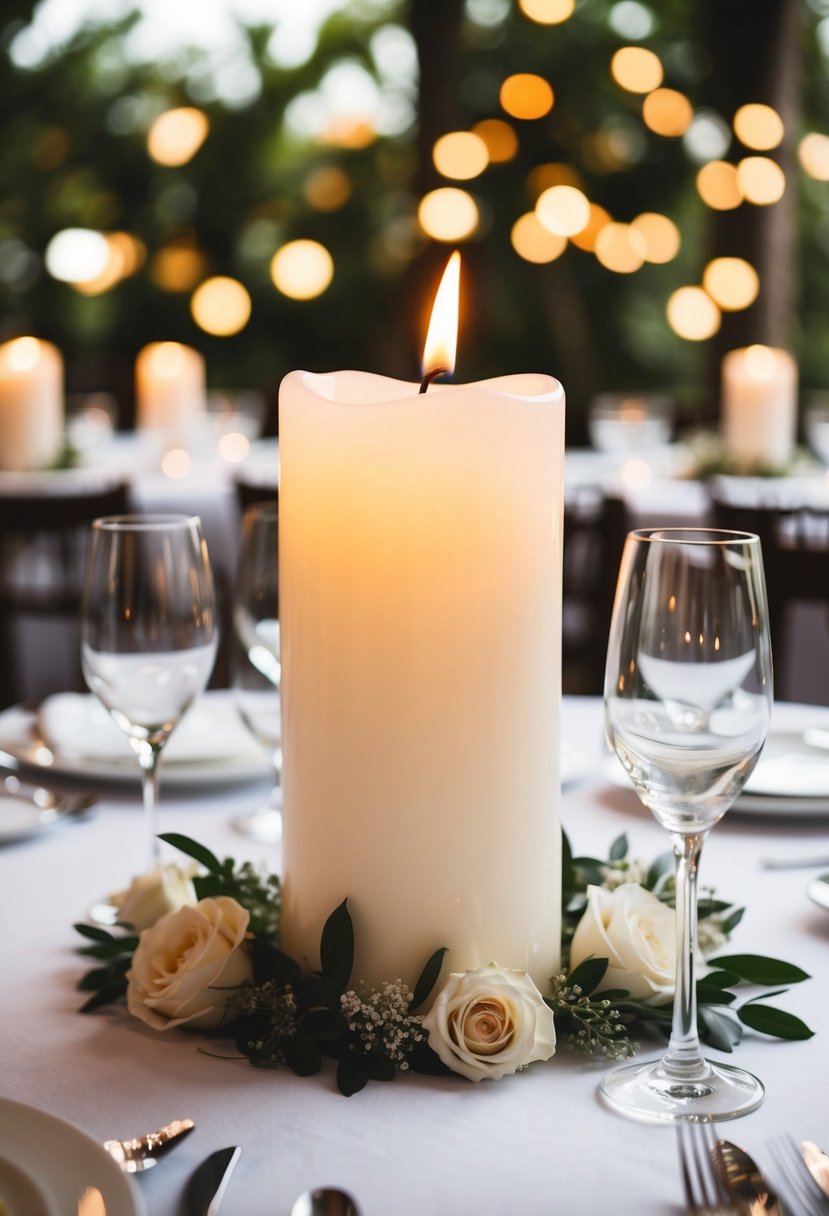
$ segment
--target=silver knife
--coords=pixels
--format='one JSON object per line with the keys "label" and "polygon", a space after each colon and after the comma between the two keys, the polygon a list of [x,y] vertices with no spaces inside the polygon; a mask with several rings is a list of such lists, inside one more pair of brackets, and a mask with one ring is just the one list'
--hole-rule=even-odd
{"label": "silver knife", "polygon": [[241,1147],[231,1146],[213,1153],[200,1164],[191,1176],[187,1185],[185,1201],[187,1216],[217,1216],[219,1207],[233,1171],[241,1155]]}

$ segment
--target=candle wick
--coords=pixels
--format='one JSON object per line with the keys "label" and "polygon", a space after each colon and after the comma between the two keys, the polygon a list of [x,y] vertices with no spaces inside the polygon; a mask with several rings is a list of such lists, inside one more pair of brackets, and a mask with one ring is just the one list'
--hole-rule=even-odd
{"label": "candle wick", "polygon": [[444,367],[437,367],[427,372],[423,378],[418,394],[422,394],[426,392],[432,380],[441,375],[449,372],[449,369]]}

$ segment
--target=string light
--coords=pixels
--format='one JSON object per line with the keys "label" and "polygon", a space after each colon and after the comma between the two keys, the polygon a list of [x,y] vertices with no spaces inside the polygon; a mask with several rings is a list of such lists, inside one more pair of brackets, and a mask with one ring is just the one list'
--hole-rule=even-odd
{"label": "string light", "polygon": [[585,227],[577,233],[573,234],[570,239],[577,247],[587,252],[594,252],[598,235],[605,226],[612,222],[612,218],[605,208],[595,203],[590,203],[590,212],[588,221]]}
{"label": "string light", "polygon": [[627,274],[636,272],[640,269],[645,259],[645,242],[641,235],[630,225],[616,222],[611,222],[601,228],[596,238],[595,247],[595,257],[607,269],[616,273]]}
{"label": "string light", "polygon": [[589,201],[583,192],[575,187],[567,185],[557,185],[544,190],[537,200],[535,211],[541,224],[551,232],[560,236],[571,236],[585,228],[590,218],[590,208]]}
{"label": "string light", "polygon": [[147,149],[150,157],[160,164],[171,167],[180,166],[189,162],[201,146],[209,133],[210,122],[202,111],[193,107],[181,107],[165,111],[154,120],[147,133]]}
{"label": "string light", "polygon": [[481,174],[487,167],[489,160],[489,153],[485,141],[477,134],[471,131],[456,131],[441,136],[435,143],[433,149],[433,162],[436,168],[443,176],[458,180],[469,180]]}
{"label": "string light", "polygon": [[270,275],[275,287],[283,294],[294,300],[309,300],[320,296],[330,285],[334,272],[334,264],[331,255],[323,245],[313,240],[299,239],[284,244],[274,255],[270,264]]}
{"label": "string light", "polygon": [[734,257],[722,257],[714,259],[706,266],[703,276],[703,285],[705,290],[720,308],[727,311],[738,311],[749,307],[757,297],[759,290],[759,277],[753,266],[742,258]]}
{"label": "string light", "polygon": [[553,261],[563,253],[567,245],[567,238],[552,232],[541,224],[535,212],[526,212],[514,224],[511,231],[511,242],[514,249],[524,260],[536,264],[544,264]]}
{"label": "string light", "polygon": [[559,24],[567,20],[575,10],[575,0],[519,0],[519,7],[526,16],[538,24],[550,25]]}
{"label": "string light", "polygon": [[472,127],[472,132],[477,135],[483,140],[486,146],[490,162],[496,164],[508,162],[514,158],[518,150],[518,139],[513,127],[504,120],[494,118],[480,121]]}
{"label": "string light", "polygon": [[769,150],[778,146],[782,141],[784,134],[784,124],[778,112],[769,105],[752,103],[741,106],[734,115],[733,126],[737,138],[747,147],[757,150]]}
{"label": "string light", "polygon": [[696,183],[698,192],[705,203],[714,210],[731,210],[739,206],[743,201],[743,193],[738,178],[736,167],[723,161],[713,160],[704,165],[697,174]]}
{"label": "string light", "polygon": [[501,86],[499,98],[502,108],[515,119],[535,120],[545,116],[552,109],[554,102],[554,91],[546,80],[536,74],[520,73],[506,78]]}
{"label": "string light", "polygon": [[721,317],[719,308],[701,287],[686,286],[674,291],[669,298],[666,311],[669,324],[678,336],[691,341],[703,341],[714,335],[720,329]]}
{"label": "string light", "polygon": [[742,159],[737,166],[737,181],[744,198],[755,205],[771,205],[779,201],[785,191],[785,175],[781,167],[768,157],[754,156]]}
{"label": "string light", "polygon": [[418,219],[421,227],[426,234],[434,239],[446,242],[462,241],[470,237],[476,231],[479,221],[479,214],[476,202],[468,192],[454,187],[442,187],[427,193],[421,200],[418,210]]}
{"label": "string light", "polygon": [[248,322],[251,312],[251,300],[248,292],[238,280],[225,276],[215,276],[204,281],[195,291],[190,302],[191,314],[197,325],[206,332],[215,336],[230,336],[241,331]]}
{"label": "string light", "polygon": [[681,244],[681,237],[677,225],[668,217],[659,213],[646,212],[639,215],[631,222],[631,227],[644,241],[644,257],[646,261],[656,264],[666,264],[678,255]]}
{"label": "string light", "polygon": [[798,156],[802,167],[806,173],[817,180],[824,181],[829,180],[829,136],[815,132],[811,132],[804,136],[800,143],[798,150]]}
{"label": "string light", "polygon": [[693,119],[693,108],[688,98],[679,91],[667,88],[657,88],[648,94],[643,100],[643,121],[655,133],[665,137],[681,137],[689,128]]}
{"label": "string light", "polygon": [[627,91],[635,93],[649,93],[661,85],[663,78],[663,69],[659,57],[653,52],[643,47],[627,46],[616,51],[612,58],[610,68],[612,77],[618,85]]}

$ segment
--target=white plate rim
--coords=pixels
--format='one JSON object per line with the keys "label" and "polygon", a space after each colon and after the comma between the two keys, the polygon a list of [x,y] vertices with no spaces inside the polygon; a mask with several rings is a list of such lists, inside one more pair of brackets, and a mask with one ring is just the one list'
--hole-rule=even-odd
{"label": "white plate rim", "polygon": [[49,1209],[57,1214],[77,1210],[77,1204],[84,1187],[93,1186],[99,1189],[105,1201],[107,1216],[147,1216],[143,1198],[133,1183],[97,1141],[72,1124],[39,1108],[0,1096],[0,1138],[4,1159],[23,1173],[35,1178],[53,1202]]}
{"label": "white plate rim", "polygon": [[[52,748],[53,762],[47,763],[37,758],[35,744],[37,740],[37,712],[19,704],[0,711],[0,761],[38,774],[39,779],[68,777],[136,785],[140,784],[140,769],[129,762],[107,761],[72,755],[62,755]],[[161,786],[180,788],[216,786],[234,782],[260,780],[268,776],[268,760],[264,755],[260,762],[247,757],[240,759],[226,757],[213,761],[161,762]]]}

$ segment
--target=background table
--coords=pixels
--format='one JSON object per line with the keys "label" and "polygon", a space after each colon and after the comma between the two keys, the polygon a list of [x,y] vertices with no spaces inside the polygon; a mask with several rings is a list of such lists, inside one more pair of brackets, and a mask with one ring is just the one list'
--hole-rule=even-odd
{"label": "background table", "polygon": [[[245,1063],[202,1055],[205,1040],[193,1033],[156,1034],[118,1010],[80,1017],[75,984],[84,964],[73,951],[80,941],[70,928],[96,897],[125,885],[146,845],[136,789],[108,792],[88,821],[65,823],[38,838],[0,850],[0,887],[4,917],[0,1003],[0,1093],[68,1119],[98,1139],[135,1135],[176,1117],[194,1117],[198,1128],[166,1161],[139,1180],[151,1216],[175,1216],[191,1169],[212,1150],[237,1142],[244,1152],[224,1201],[221,1216],[288,1216],[293,1199],[306,1188],[331,1182],[353,1190],[366,1216],[419,1216],[425,1212],[458,1216],[546,1216],[566,1212],[589,1216],[611,1210],[655,1216],[679,1211],[681,1196],[674,1132],[669,1128],[627,1121],[604,1107],[595,1091],[604,1066],[561,1050],[555,1060],[494,1084],[412,1077],[370,1087],[348,1100],[337,1093],[330,1065],[316,1079],[255,1070]],[[803,892],[810,871],[766,872],[758,865],[763,856],[829,852],[829,820],[794,824],[733,812],[715,829],[704,851],[702,880],[749,907],[730,949],[765,953],[797,962],[815,977],[773,1002],[805,1019],[819,1034],[805,1043],[781,1043],[748,1033],[735,1058],[765,1080],[768,1099],[758,1111],[731,1125],[731,1135],[764,1158],[768,1137],[784,1130],[825,1142],[829,1140],[825,1096],[829,1051],[827,954],[829,915],[808,902]],[[631,792],[604,784],[597,770],[602,748],[600,704],[592,699],[565,700],[562,735],[590,753],[592,775],[564,791],[561,819],[577,852],[603,854],[619,832],[628,831],[632,854],[648,859],[667,848],[667,837]],[[262,857],[275,867],[278,853],[240,838],[228,825],[232,815],[255,808],[267,791],[257,784],[185,797],[171,790],[162,796],[162,827],[194,835],[222,855]],[[804,711],[802,721],[829,724],[829,709]]]}

